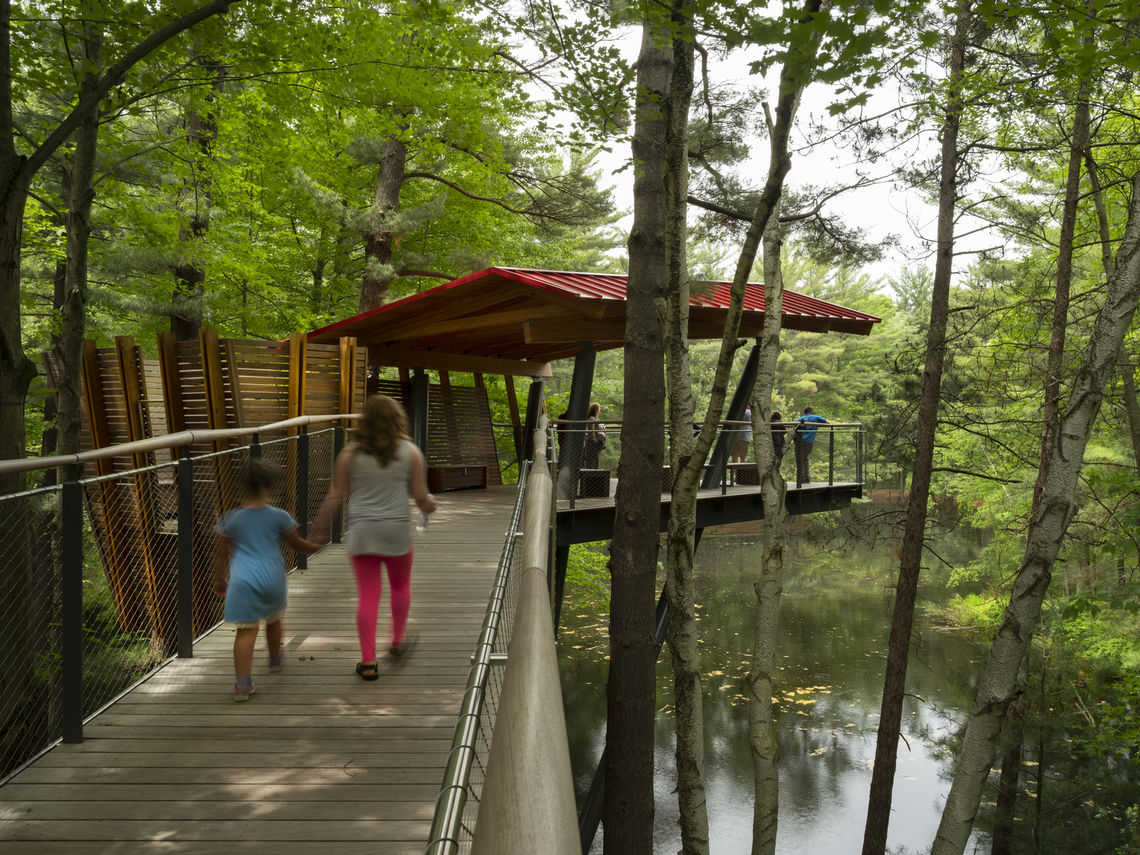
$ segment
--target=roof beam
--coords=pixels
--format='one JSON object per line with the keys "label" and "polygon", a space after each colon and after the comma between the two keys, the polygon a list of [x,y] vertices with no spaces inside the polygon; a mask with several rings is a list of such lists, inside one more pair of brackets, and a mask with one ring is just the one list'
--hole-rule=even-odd
{"label": "roof beam", "polygon": [[550,363],[531,360],[516,360],[479,356],[369,345],[368,352],[370,364],[396,367],[492,373],[545,378],[553,376]]}
{"label": "roof beam", "polygon": [[460,332],[516,325],[533,319],[546,319],[572,316],[566,309],[555,306],[535,307],[531,306],[514,310],[498,312],[493,314],[469,316],[444,319],[433,318],[417,324],[413,323],[402,326],[398,332],[398,340],[420,337],[443,335]]}

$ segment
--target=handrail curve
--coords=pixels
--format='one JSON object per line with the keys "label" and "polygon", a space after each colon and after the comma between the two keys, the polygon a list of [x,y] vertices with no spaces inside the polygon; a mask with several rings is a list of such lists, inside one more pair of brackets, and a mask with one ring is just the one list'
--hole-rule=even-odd
{"label": "handrail curve", "polygon": [[581,855],[573,785],[547,580],[548,538],[553,482],[546,464],[545,431],[540,428],[536,441],[535,461],[528,479],[524,511],[524,540],[518,609],[508,655],[508,660],[472,849],[472,855],[531,855],[538,852],[554,855]]}
{"label": "handrail curve", "polygon": [[188,430],[87,451],[74,454],[0,461],[0,475],[15,474],[104,459],[144,453],[169,448],[179,448],[198,442],[213,442],[274,431],[360,418],[359,414],[337,414],[301,416],[256,427],[195,430]]}

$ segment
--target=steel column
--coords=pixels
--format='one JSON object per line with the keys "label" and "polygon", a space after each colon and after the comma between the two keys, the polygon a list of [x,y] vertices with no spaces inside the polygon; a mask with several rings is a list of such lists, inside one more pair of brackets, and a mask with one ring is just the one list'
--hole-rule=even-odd
{"label": "steel column", "polygon": [[[753,346],[742,372],[729,407],[724,416],[725,420],[742,420],[753,393],[758,372],[759,354],[759,343]],[[713,488],[723,480],[731,449],[731,444],[736,428],[729,430],[721,429],[709,459],[709,464],[701,483],[702,488]]]}
{"label": "steel column", "polygon": [[177,465],[178,510],[177,549],[177,655],[182,658],[191,658],[193,654],[193,551],[194,507],[193,464],[189,446],[184,446],[182,456]]}
{"label": "steel column", "polygon": [[61,655],[62,659],[61,700],[62,735],[64,743],[79,743],[83,741],[83,550],[83,486],[79,483],[80,471],[78,463],[66,466],[61,496]]}
{"label": "steel column", "polygon": [[411,411],[409,415],[411,423],[412,438],[426,458],[428,454],[428,422],[429,388],[428,377],[424,369],[416,367],[411,380]]}
{"label": "steel column", "polygon": [[[298,437],[297,459],[296,514],[299,535],[307,540],[309,529],[309,498],[308,494],[310,451],[310,439],[307,425],[301,427],[301,431]],[[295,557],[297,569],[307,569],[307,554],[298,551]]]}

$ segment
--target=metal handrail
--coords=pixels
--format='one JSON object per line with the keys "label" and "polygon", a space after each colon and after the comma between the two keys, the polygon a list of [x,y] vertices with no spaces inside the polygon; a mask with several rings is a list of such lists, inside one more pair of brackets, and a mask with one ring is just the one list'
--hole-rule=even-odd
{"label": "metal handrail", "polygon": [[471,855],[528,855],[538,852],[556,855],[580,855],[575,799],[547,583],[548,542],[553,484],[546,462],[545,433],[541,425],[536,438],[535,461],[528,478],[524,523],[524,559],[520,574],[519,602],[496,723],[496,737],[492,744]]}
{"label": "metal handrail", "polygon": [[516,536],[522,517],[528,481],[529,461],[522,461],[516,501],[479,637],[473,655],[466,688],[455,730],[426,848],[427,855],[450,855],[458,851],[463,818],[475,759],[480,719],[493,666],[492,658],[506,603],[509,577],[514,558]]}
{"label": "metal handrail", "polygon": [[179,448],[198,442],[213,442],[274,431],[360,418],[360,414],[301,416],[256,427],[196,430],[189,430],[101,448],[74,454],[0,461],[0,475],[14,474],[135,454],[170,448]]}

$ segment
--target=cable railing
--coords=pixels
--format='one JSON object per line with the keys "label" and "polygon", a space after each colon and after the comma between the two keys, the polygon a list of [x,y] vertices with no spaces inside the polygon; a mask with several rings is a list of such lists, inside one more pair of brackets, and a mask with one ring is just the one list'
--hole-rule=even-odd
{"label": "cable railing", "polygon": [[[59,483],[0,496],[0,640],[0,783],[60,741],[82,742],[84,724],[175,656],[192,657],[194,643],[221,623],[222,601],[212,594],[214,525],[222,513],[241,504],[241,475],[251,455],[279,464],[282,473],[269,500],[293,513],[304,535],[331,482],[333,460],[344,443],[346,415],[301,417],[256,428],[188,431],[72,455],[0,462],[0,476],[30,475],[59,468]],[[285,549],[286,567],[303,566],[303,557]]]}
{"label": "cable railing", "polygon": [[[773,422],[773,440],[781,471],[790,487],[804,488],[863,482],[865,435],[862,424],[851,422],[804,425],[796,422]],[[611,420],[596,421],[559,419],[551,423],[557,450],[557,497],[573,508],[580,499],[607,498],[614,496],[617,464],[621,454],[623,421]],[[720,423],[704,468],[701,485],[705,489],[718,488],[723,492],[734,487],[754,487],[760,484],[750,422],[725,420]],[[667,464],[662,467],[661,493],[672,493],[672,468]],[[694,436],[702,426],[694,424]]]}

